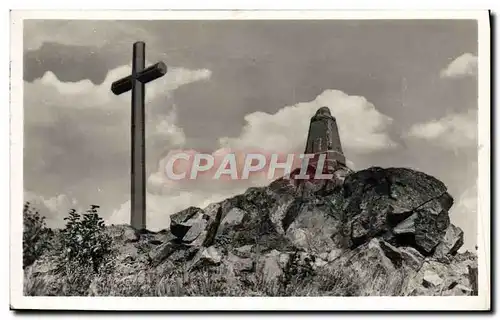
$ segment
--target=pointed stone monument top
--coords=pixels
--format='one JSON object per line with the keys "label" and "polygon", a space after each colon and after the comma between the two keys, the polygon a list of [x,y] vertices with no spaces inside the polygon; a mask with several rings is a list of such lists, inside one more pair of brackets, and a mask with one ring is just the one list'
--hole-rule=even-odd
{"label": "pointed stone monument top", "polygon": [[314,117],[325,116],[332,117],[330,109],[327,107],[322,107],[318,109]]}

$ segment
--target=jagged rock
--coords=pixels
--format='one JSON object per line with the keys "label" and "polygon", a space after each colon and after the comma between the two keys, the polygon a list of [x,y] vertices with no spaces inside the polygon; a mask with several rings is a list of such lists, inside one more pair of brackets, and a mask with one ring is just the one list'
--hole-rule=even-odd
{"label": "jagged rock", "polygon": [[[407,284],[404,287],[403,294],[410,294],[418,288],[419,295],[434,296],[444,295],[447,288],[453,287],[454,285],[459,284],[473,289],[473,283],[470,279],[469,274],[469,268],[473,267],[477,265],[477,257],[471,255],[458,253],[455,257],[453,261],[449,263],[444,263],[427,258],[423,263],[417,274],[408,276]],[[429,275],[435,274],[444,282],[439,286],[434,286],[424,280],[425,275]],[[473,291],[470,295],[475,295]]]}
{"label": "jagged rock", "polygon": [[327,252],[330,248],[338,246],[334,239],[335,235],[339,234],[341,224],[340,220],[334,217],[328,204],[324,200],[322,203],[318,202],[305,204],[301,206],[295,219],[286,232],[286,236],[294,246],[300,249],[316,252]]}
{"label": "jagged rock", "polygon": [[190,243],[197,239],[200,235],[205,229],[208,224],[207,220],[203,219],[199,219],[192,222],[192,225],[186,233],[182,238],[182,241],[185,242]]}
{"label": "jagged rock", "polygon": [[184,238],[183,241],[186,245],[188,245],[192,247],[201,247],[205,243],[208,233],[207,228],[204,229],[206,230],[201,231],[197,237],[191,242],[186,242]]}
{"label": "jagged rock", "polygon": [[326,265],[328,262],[320,258],[316,258],[318,259],[315,259],[314,264],[315,269],[318,268],[320,268]]}
{"label": "jagged rock", "polygon": [[220,264],[222,258],[218,250],[212,246],[207,248],[202,248],[199,250],[191,261],[190,265],[188,270],[191,271],[204,266],[211,266]]}
{"label": "jagged rock", "polygon": [[231,269],[237,274],[241,273],[242,272],[248,272],[252,271],[254,267],[254,263],[252,259],[248,258],[242,258],[235,255],[231,253],[229,253],[226,259],[226,262]]}
{"label": "jagged rock", "polygon": [[434,286],[435,287],[440,287],[443,283],[444,281],[434,272],[430,270],[426,270],[423,277],[423,285],[426,287]]}
{"label": "jagged rock", "polygon": [[342,254],[342,250],[340,249],[332,249],[329,254],[328,252],[327,261],[329,262],[334,261],[336,259]]}
{"label": "jagged rock", "polygon": [[289,262],[290,258],[290,254],[288,253],[281,253],[280,252],[278,261],[281,268],[285,268],[286,266]]}
{"label": "jagged rock", "polygon": [[417,217],[417,213],[414,213],[394,227],[393,229],[393,233],[397,235],[404,234],[414,234],[416,230],[415,229],[415,220]]}
{"label": "jagged rock", "polygon": [[418,287],[416,288],[415,288],[407,295],[412,296],[424,296],[428,295],[428,294],[426,289],[422,287]]}
{"label": "jagged rock", "polygon": [[[224,209],[224,205],[218,205],[212,207],[208,214],[209,220],[208,224],[203,235],[202,241],[203,239],[202,245],[206,247],[212,246],[214,243],[220,223]],[[226,201],[222,203],[229,202]]]}
{"label": "jagged rock", "polygon": [[220,203],[212,203],[207,206],[203,209],[203,212],[210,217],[215,218],[218,212],[225,206],[229,205],[230,201],[226,200]]}
{"label": "jagged rock", "polygon": [[283,274],[282,269],[280,265],[280,252],[276,250],[272,250],[272,251],[268,253],[261,258],[258,263],[258,271],[262,276],[264,282],[272,282],[277,281],[277,278]]}
{"label": "jagged rock", "polygon": [[417,213],[416,220],[415,240],[424,250],[430,252],[437,245],[436,241],[441,235],[441,231],[436,226],[447,227],[446,219],[448,216],[447,211],[452,202],[452,198],[447,194],[445,185],[435,178],[420,172],[403,168],[391,168],[385,169],[374,167],[354,173],[348,176],[344,182],[344,194],[347,199],[344,212],[344,216],[351,224],[350,234],[352,243],[356,246],[377,235],[388,231],[415,212]]}
{"label": "jagged rock", "polygon": [[328,254],[327,252],[323,252],[317,256],[319,257],[319,258],[326,261],[328,260]]}
{"label": "jagged rock", "polygon": [[[445,219],[448,217],[447,211],[452,202],[452,198],[447,194],[445,185],[435,178],[420,172],[403,168],[391,168],[385,169],[375,167],[359,171],[348,176],[345,180],[343,185],[345,200],[343,216],[348,226],[347,231],[348,237],[346,246],[357,246],[378,235],[386,233],[414,213],[418,213],[414,218],[418,220],[417,229],[413,232],[411,219],[396,229],[396,235],[400,232],[405,232],[415,233],[413,242],[417,241],[424,251],[432,252],[436,240],[441,236],[441,232],[435,227],[437,221],[438,227],[447,226]],[[437,210],[437,217],[427,217]],[[429,239],[424,236],[429,229]],[[404,239],[406,244],[409,239]]]}
{"label": "jagged rock", "polygon": [[351,238],[352,242],[356,244],[364,242],[364,241],[367,237],[369,235],[370,231],[369,227],[364,226],[369,224],[367,223],[363,223],[362,218],[358,215],[351,223],[351,232],[350,230]]}
{"label": "jagged rock", "polygon": [[298,252],[298,261],[299,265],[306,266],[313,266],[316,259],[316,257],[310,253],[309,252],[301,251],[302,252]]}
{"label": "jagged rock", "polygon": [[399,249],[401,253],[401,255],[405,263],[413,269],[418,271],[422,265],[423,261],[424,261],[424,257],[419,251],[412,247],[400,247]]}
{"label": "jagged rock", "polygon": [[293,244],[299,248],[307,248],[308,244],[307,237],[307,233],[304,229],[300,228],[293,228],[287,232],[288,237]]}
{"label": "jagged rock", "polygon": [[232,208],[225,216],[221,223],[223,225],[240,225],[242,222],[247,212],[238,208]]}
{"label": "jagged rock", "polygon": [[236,254],[243,257],[249,257],[251,254],[254,247],[254,245],[245,245],[240,247],[239,247],[235,249]]}
{"label": "jagged rock", "polygon": [[177,244],[172,242],[168,242],[163,244],[156,247],[150,251],[149,252],[149,256],[153,265],[155,266],[158,265],[171,255],[171,254],[179,248],[179,244]]}
{"label": "jagged rock", "polygon": [[[449,217],[447,212],[442,205],[440,198],[428,202],[418,208],[407,218],[395,226],[392,231],[396,235],[410,235],[412,240],[408,244],[412,244],[413,242],[424,252],[429,255],[443,239],[445,235],[446,229],[449,225]],[[446,251],[445,247],[439,250],[443,250]]]}
{"label": "jagged rock", "polygon": [[200,258],[203,259],[208,260],[206,261],[212,264],[216,264],[220,263],[221,259],[220,253],[218,251],[215,247],[211,246],[200,251],[201,253]]}
{"label": "jagged rock", "polygon": [[170,216],[170,229],[171,233],[175,235],[177,238],[182,239],[192,226],[196,223],[203,219],[203,210],[199,208],[195,207],[190,207]]}
{"label": "jagged rock", "polygon": [[415,221],[415,242],[418,247],[428,254],[431,254],[433,250],[443,238],[450,221],[447,211],[443,208],[438,200],[432,200],[415,210],[417,214]]}
{"label": "jagged rock", "polygon": [[394,265],[398,267],[401,266],[403,259],[401,251],[397,248],[386,242],[382,240],[379,240],[379,245],[382,250],[383,250],[385,255],[392,261]]}
{"label": "jagged rock", "polygon": [[[345,251],[342,255],[322,268],[320,279],[322,281],[318,285],[326,290],[338,290],[339,287],[349,287],[345,289],[349,291],[351,295],[399,295],[402,289],[405,274],[392,261],[386,254],[382,248],[378,239],[372,239],[372,240],[359,246],[354,249]],[[331,288],[326,284],[334,282]]]}
{"label": "jagged rock", "polygon": [[457,285],[448,290],[444,291],[443,294],[443,295],[452,296],[468,296],[472,295],[473,290],[470,288],[461,284],[457,284]]}
{"label": "jagged rock", "polygon": [[140,236],[136,230],[132,228],[128,228],[124,230],[123,236],[126,242],[136,242],[139,240]]}
{"label": "jagged rock", "polygon": [[477,266],[473,266],[469,265],[467,266],[468,270],[468,279],[472,289],[472,294],[474,295],[478,295],[478,270]]}
{"label": "jagged rock", "polygon": [[454,255],[463,244],[464,242],[464,232],[458,227],[452,224],[450,224],[445,233],[444,237],[437,247],[435,251],[434,256],[438,258],[447,256],[448,255]]}
{"label": "jagged rock", "polygon": [[179,248],[172,253],[168,258],[168,260],[175,262],[185,262],[193,258],[193,257],[197,252],[197,248],[188,246],[179,246]]}
{"label": "jagged rock", "polygon": [[229,210],[220,223],[219,227],[218,228],[217,234],[222,234],[226,228],[228,228],[238,226],[243,222],[243,220],[247,214],[247,212],[239,208],[236,207]]}
{"label": "jagged rock", "polygon": [[130,226],[128,225],[113,225],[108,227],[107,232],[112,238],[113,239],[117,240],[118,239],[122,239],[127,242],[135,242],[139,240],[140,236],[139,232]]}
{"label": "jagged rock", "polygon": [[346,195],[354,200],[360,200],[357,205],[351,203],[352,214],[359,213],[361,207],[366,207],[370,204],[374,204],[380,201],[388,202],[392,208],[391,215],[404,215],[412,211],[432,199],[440,197],[446,192],[446,187],[442,182],[431,176],[421,172],[405,168],[389,168],[385,169],[378,167],[374,167],[356,172],[348,176],[344,182],[344,188]]}
{"label": "jagged rock", "polygon": [[157,232],[149,241],[149,243],[155,245],[160,245],[162,244],[173,240],[176,239],[175,235],[169,232]]}
{"label": "jagged rock", "polygon": [[[271,207],[269,218],[270,220],[276,228],[277,232],[282,234],[286,232],[286,231],[290,225],[295,219],[298,213],[303,202],[301,198],[296,198],[294,193],[286,193],[282,190],[282,192],[275,203]],[[286,192],[290,192],[287,188]]]}

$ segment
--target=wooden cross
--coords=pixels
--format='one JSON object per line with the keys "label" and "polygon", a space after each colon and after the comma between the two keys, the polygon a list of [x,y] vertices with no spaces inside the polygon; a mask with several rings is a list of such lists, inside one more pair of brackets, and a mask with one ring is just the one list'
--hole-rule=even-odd
{"label": "wooden cross", "polygon": [[146,202],[145,137],[145,84],[156,79],[161,77],[167,73],[167,67],[163,62],[159,62],[145,69],[145,42],[135,42],[133,47],[132,73],[128,76],[112,83],[111,90],[116,96],[131,90],[131,209],[131,226],[138,230],[146,228]]}

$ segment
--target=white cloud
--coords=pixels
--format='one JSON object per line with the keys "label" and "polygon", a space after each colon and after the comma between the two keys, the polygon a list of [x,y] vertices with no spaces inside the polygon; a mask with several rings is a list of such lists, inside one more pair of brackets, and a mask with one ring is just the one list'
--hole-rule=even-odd
{"label": "white cloud", "polygon": [[469,76],[473,76],[477,74],[478,62],[478,57],[470,53],[465,53],[460,56],[454,59],[446,68],[441,71],[441,77],[446,78],[456,78]]}
{"label": "white cloud", "polygon": [[474,248],[477,243],[477,216],[478,212],[477,193],[477,182],[468,188],[456,199],[455,204],[450,210],[450,216],[452,223],[460,227],[464,232],[464,245],[461,250],[474,250]]}
{"label": "white cloud", "polygon": [[286,106],[274,114],[262,112],[255,112],[245,116],[246,123],[239,137],[225,137],[220,140],[221,145],[239,149],[251,149],[255,148],[280,152],[295,152],[304,149],[309,125],[309,120],[319,108],[325,106],[330,108],[332,115],[336,118],[344,151],[348,152],[365,153],[395,147],[395,142],[387,135],[387,130],[393,120],[379,112],[374,105],[361,96],[351,96],[341,91],[335,90],[326,90],[312,101],[300,103],[292,106]]}
{"label": "white cloud", "polygon": [[[116,96],[111,91],[111,82],[126,76],[130,73],[131,66],[122,66],[109,71],[103,83],[99,85],[92,84],[88,79],[76,82],[62,82],[51,72],[46,72],[43,77],[32,82],[25,82],[24,89],[25,93],[25,126],[52,127],[61,122],[63,115],[67,115],[69,110],[85,114],[92,112],[97,118],[100,114],[103,118],[110,115],[117,120],[111,126],[108,121],[101,124],[94,122],[89,128],[81,128],[82,133],[92,130],[104,135],[100,141],[118,141],[123,134],[129,132],[129,123],[122,119],[127,119],[130,112],[130,93],[126,93]],[[182,145],[185,141],[185,136],[183,130],[177,126],[176,107],[170,103],[166,103],[171,96],[173,91],[180,87],[191,83],[210,79],[211,73],[209,69],[191,70],[184,68],[171,68],[165,76],[146,85],[146,95],[147,133],[149,137],[158,136],[168,145]],[[165,106],[164,110],[168,110],[167,114],[153,114],[152,107],[154,101],[161,101]],[[77,130],[78,120],[73,127]],[[108,148],[115,148],[111,144]]]}
{"label": "white cloud", "polygon": [[[28,99],[35,99],[45,105],[65,106],[71,108],[96,108],[122,110],[126,111],[126,104],[130,102],[130,92],[124,93],[118,96],[114,95],[111,91],[111,84],[118,79],[128,76],[131,71],[131,65],[124,65],[109,71],[103,83],[96,85],[87,79],[76,82],[62,82],[50,71],[46,72],[41,78],[35,80],[31,83],[26,81],[24,87],[25,92],[29,92]],[[145,99],[147,104],[161,95],[168,95],[174,90],[184,85],[198,81],[207,80],[211,77],[211,71],[206,69],[195,70],[191,70],[184,68],[170,68],[164,76],[151,82],[146,85],[146,95]]]}
{"label": "white cloud", "polygon": [[422,139],[447,149],[455,150],[477,146],[477,111],[472,109],[471,109],[466,112],[448,115],[440,119],[429,121],[430,122],[416,124],[412,126],[404,137],[405,138]]}
{"label": "white cloud", "polygon": [[177,126],[178,121],[177,116],[177,106],[174,104],[169,112],[165,115],[160,115],[153,117],[148,117],[148,122],[146,126],[146,134],[148,138],[154,136],[159,136],[163,139],[168,140],[171,144],[176,146],[180,146],[184,145],[186,141],[186,137],[184,133],[183,129]]}
{"label": "white cloud", "polygon": [[70,209],[82,210],[76,200],[64,194],[62,194],[49,198],[45,198],[33,192],[25,191],[24,196],[24,201],[30,202],[33,206],[42,216],[46,217],[46,222],[48,227],[55,228],[60,228],[64,226],[64,220],[61,218],[67,215]]}

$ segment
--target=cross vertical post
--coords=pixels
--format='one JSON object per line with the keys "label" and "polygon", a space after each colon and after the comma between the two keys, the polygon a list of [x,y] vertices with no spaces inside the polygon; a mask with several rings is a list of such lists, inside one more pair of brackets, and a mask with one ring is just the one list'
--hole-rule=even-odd
{"label": "cross vertical post", "polygon": [[138,229],[145,229],[146,225],[146,191],[145,185],[146,181],[145,176],[145,112],[144,108],[145,100],[145,84],[141,82],[137,79],[138,74],[145,69],[145,42],[136,42],[133,46],[132,79],[131,137],[131,225]]}
{"label": "cross vertical post", "polygon": [[132,70],[131,75],[118,80],[112,83],[111,90],[116,96],[131,90],[131,181],[131,213],[130,222],[132,227],[139,230],[146,228],[146,185],[145,150],[145,84],[165,75],[167,71],[167,67],[163,62],[159,62],[145,69],[145,42],[134,42],[133,49]]}

